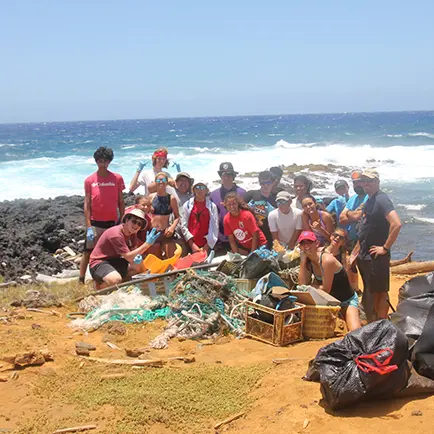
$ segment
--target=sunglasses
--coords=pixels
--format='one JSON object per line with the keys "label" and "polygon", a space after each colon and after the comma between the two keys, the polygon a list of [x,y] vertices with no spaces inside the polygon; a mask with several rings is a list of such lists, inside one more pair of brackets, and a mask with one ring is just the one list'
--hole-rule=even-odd
{"label": "sunglasses", "polygon": [[371,183],[375,182],[375,179],[367,178],[363,178],[361,181],[364,183]]}
{"label": "sunglasses", "polygon": [[207,188],[206,186],[202,185],[198,185],[194,187],[195,189],[200,190],[206,190]]}
{"label": "sunglasses", "polygon": [[272,185],[273,183],[273,181],[260,181],[260,185]]}
{"label": "sunglasses", "polygon": [[142,226],[143,222],[141,219],[130,218],[129,220],[130,220],[133,225],[135,225]]}
{"label": "sunglasses", "polygon": [[286,200],[279,200],[277,201],[276,202],[277,205],[282,205],[290,202]]}
{"label": "sunglasses", "polygon": [[234,175],[233,172],[221,172],[220,175],[221,176],[225,175],[228,176],[232,176]]}
{"label": "sunglasses", "polygon": [[156,180],[156,183],[167,183],[167,178],[160,178]]}
{"label": "sunglasses", "polygon": [[339,239],[339,240],[343,241],[347,238],[345,236],[337,233],[332,233],[331,236],[332,236]]}
{"label": "sunglasses", "polygon": [[311,244],[315,242],[311,240],[303,240],[298,244],[301,246],[307,244]]}

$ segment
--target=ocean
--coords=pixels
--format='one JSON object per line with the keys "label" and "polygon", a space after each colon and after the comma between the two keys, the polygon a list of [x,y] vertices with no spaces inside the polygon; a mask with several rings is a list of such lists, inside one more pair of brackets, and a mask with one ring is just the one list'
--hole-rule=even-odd
{"label": "ocean", "polygon": [[[0,200],[12,200],[18,198],[45,198],[63,195],[83,194],[83,180],[96,169],[92,154],[100,146],[110,146],[116,154],[110,170],[120,173],[128,186],[140,159],[149,160],[153,150],[163,145],[169,149],[169,158],[181,165],[182,170],[212,185],[218,181],[217,169],[222,161],[231,161],[240,174],[263,170],[275,165],[334,164],[351,168],[376,167],[380,174],[383,189],[388,193],[405,224],[393,251],[393,258],[399,258],[414,249],[414,259],[429,260],[434,258],[434,112],[351,113],[331,114],[219,117],[169,119],[0,124]],[[333,184],[337,175],[325,173],[330,187],[321,189],[320,194],[333,195]],[[243,182],[247,188],[255,185],[255,180],[247,178]],[[173,166],[168,171],[177,172]]]}

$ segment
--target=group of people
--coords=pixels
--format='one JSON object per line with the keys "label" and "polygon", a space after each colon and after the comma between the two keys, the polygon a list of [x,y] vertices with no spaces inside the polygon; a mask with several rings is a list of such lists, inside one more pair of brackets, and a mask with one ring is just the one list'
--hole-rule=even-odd
{"label": "group of people", "polygon": [[349,330],[360,327],[358,303],[358,270],[361,275],[364,286],[362,302],[368,321],[387,317],[388,310],[389,270],[390,250],[398,235],[401,225],[400,219],[387,195],[380,190],[379,174],[374,170],[354,171],[351,176],[355,195],[350,196],[348,182],[339,179],[334,185],[338,197],[327,204],[312,194],[313,183],[304,175],[295,176],[293,185],[294,199],[286,185],[281,183],[283,172],[279,166],[258,173],[258,189],[246,191],[235,182],[238,174],[230,162],[220,163],[218,174],[222,184],[211,192],[205,182],[195,180],[187,173],[179,170],[174,178],[168,171],[169,163],[167,148],[159,148],[152,154],[152,169],[144,170],[146,162],[140,162],[129,186],[130,194],[141,188],[133,206],[126,209],[122,193],[125,188],[123,178],[107,169],[114,157],[111,149],[100,147],[94,155],[98,170],[85,180],[85,198],[84,211],[87,230],[80,276],[82,282],[88,265],[98,288],[116,284],[141,271],[141,260],[145,254],[152,253],[161,258],[170,258],[179,244],[184,254],[215,251],[216,256],[230,251],[246,255],[262,246],[272,249],[277,243],[288,249],[300,248],[301,259],[299,280],[301,284],[314,284],[340,300]]}

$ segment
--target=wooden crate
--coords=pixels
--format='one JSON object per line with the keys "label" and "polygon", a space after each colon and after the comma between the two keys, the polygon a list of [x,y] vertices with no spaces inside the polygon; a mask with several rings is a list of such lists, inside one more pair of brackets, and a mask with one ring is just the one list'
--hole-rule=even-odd
{"label": "wooden crate", "polygon": [[[297,307],[291,309],[280,311],[263,306],[252,302],[246,301],[246,335],[261,341],[277,346],[285,346],[291,343],[303,340],[303,335],[302,328],[304,320],[304,312],[305,306],[298,303],[294,303]],[[252,311],[258,311],[270,314],[273,318],[273,323],[268,323],[256,318],[252,317]],[[294,313],[300,315],[300,321],[292,324],[285,325],[286,318]]]}
{"label": "wooden crate", "polygon": [[330,338],[334,336],[340,307],[338,306],[305,306],[305,317],[303,327],[303,333],[306,338],[321,339]]}

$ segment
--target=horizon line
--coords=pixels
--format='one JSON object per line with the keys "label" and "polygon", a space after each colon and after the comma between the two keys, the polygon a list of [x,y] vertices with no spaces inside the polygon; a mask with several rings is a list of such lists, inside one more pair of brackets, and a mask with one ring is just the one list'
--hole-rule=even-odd
{"label": "horizon line", "polygon": [[414,113],[429,112],[434,112],[434,109],[419,109],[415,110],[389,110],[367,111],[354,111],[332,112],[292,113],[268,114],[255,114],[249,115],[245,114],[237,115],[219,115],[197,116],[162,117],[148,118],[126,118],[104,119],[92,119],[72,120],[50,121],[30,121],[8,122],[0,122],[0,125],[15,125],[26,124],[69,123],[92,122],[105,122],[128,121],[144,121],[167,120],[205,119],[220,118],[260,117],[269,116],[303,116],[326,115],[370,114],[393,113],[405,113],[410,112]]}

